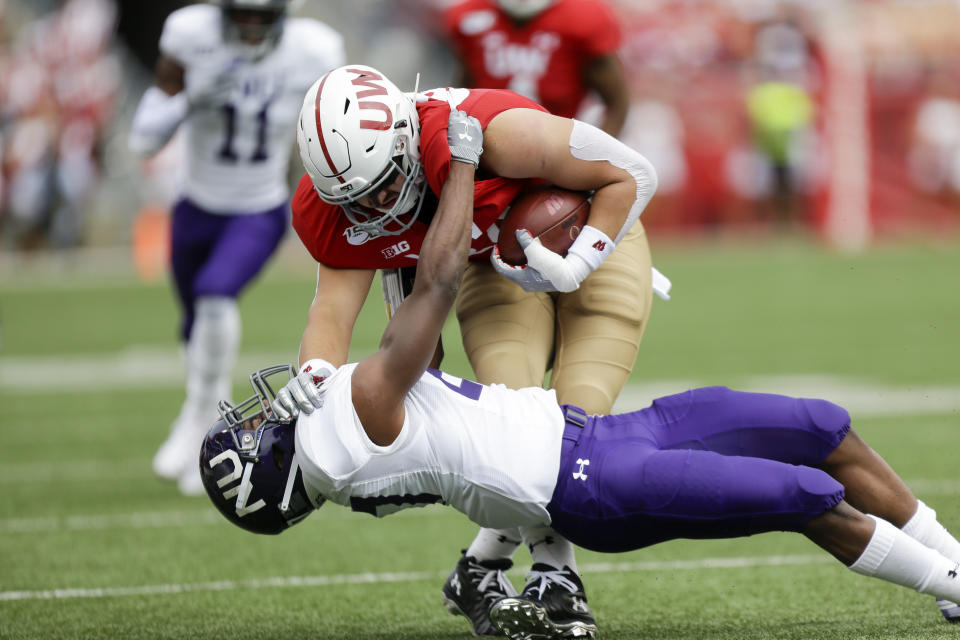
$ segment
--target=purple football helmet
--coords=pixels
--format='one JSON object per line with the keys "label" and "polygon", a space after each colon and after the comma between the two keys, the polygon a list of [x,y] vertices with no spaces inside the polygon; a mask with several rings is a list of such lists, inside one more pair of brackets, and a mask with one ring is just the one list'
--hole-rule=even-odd
{"label": "purple football helmet", "polygon": [[218,405],[221,417],[208,432],[203,441],[199,462],[203,486],[218,510],[230,521],[243,529],[260,534],[276,534],[301,521],[325,501],[321,498],[311,500],[304,486],[302,472],[295,453],[295,423],[280,423],[269,408],[275,392],[266,379],[276,374],[287,373],[287,380],[296,374],[290,365],[276,365],[252,373],[249,380],[257,393],[235,406],[223,400]]}

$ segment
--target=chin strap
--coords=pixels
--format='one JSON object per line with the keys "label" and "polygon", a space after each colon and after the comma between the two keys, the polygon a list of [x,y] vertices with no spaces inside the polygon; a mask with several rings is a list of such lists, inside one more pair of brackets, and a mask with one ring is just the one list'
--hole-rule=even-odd
{"label": "chin strap", "polygon": [[296,477],[300,467],[297,455],[294,453],[291,462],[291,467],[288,475],[284,492],[279,508],[280,512],[285,512],[289,509],[289,505],[296,479]]}

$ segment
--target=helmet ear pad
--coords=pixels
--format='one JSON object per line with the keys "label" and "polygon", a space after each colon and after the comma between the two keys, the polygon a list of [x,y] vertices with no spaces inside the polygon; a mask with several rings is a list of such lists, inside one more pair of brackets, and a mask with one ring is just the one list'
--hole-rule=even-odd
{"label": "helmet ear pad", "polygon": [[[414,102],[376,69],[361,65],[348,65],[331,71],[316,82],[306,94],[298,120],[297,139],[302,162],[320,198],[328,203],[341,206],[355,227],[371,236],[396,235],[410,227],[415,219],[426,187],[420,156],[420,122]],[[364,208],[358,202],[394,180],[398,173],[404,177],[400,194],[387,210]]]}

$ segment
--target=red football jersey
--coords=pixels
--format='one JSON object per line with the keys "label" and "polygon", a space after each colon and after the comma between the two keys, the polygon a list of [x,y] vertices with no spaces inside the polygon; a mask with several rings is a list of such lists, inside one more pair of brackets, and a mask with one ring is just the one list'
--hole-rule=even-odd
{"label": "red football jersey", "polygon": [[448,9],[444,16],[445,28],[475,87],[510,89],[541,104],[552,113],[565,117],[575,117],[588,90],[583,79],[584,66],[589,59],[617,52],[623,37],[612,10],[601,0],[560,0],[525,23],[518,25],[499,9],[493,0],[467,0]]}
{"label": "red football jersey", "polygon": [[[402,234],[369,238],[365,233],[357,234],[349,220],[339,206],[326,203],[319,198],[308,176],[303,175],[292,200],[292,224],[304,245],[315,259],[328,267],[382,269],[414,266],[428,225],[418,220]],[[451,102],[478,119],[483,129],[499,113],[514,108],[545,109],[532,101],[508,91],[488,90],[444,89],[426,92],[432,99],[417,105],[421,128],[420,148],[428,189],[423,208],[435,208],[443,185],[449,174],[451,157],[447,140],[447,128]],[[470,257],[474,261],[487,261],[499,234],[498,223],[509,204],[531,181],[496,177],[488,179],[475,179],[474,220]],[[433,217],[431,211],[422,212],[420,219]]]}

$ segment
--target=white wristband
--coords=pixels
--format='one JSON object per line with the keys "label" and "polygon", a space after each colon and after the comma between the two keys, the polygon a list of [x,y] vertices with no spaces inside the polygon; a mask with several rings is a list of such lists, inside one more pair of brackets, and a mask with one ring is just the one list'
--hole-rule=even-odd
{"label": "white wristband", "polygon": [[319,358],[311,358],[301,366],[299,370],[300,373],[315,371],[320,371],[327,370],[321,377],[325,378],[332,374],[337,368],[327,361]]}
{"label": "white wristband", "polygon": [[582,260],[589,266],[591,271],[596,269],[614,250],[615,244],[604,232],[593,226],[585,225],[582,230],[568,250],[568,256],[572,254]]}

